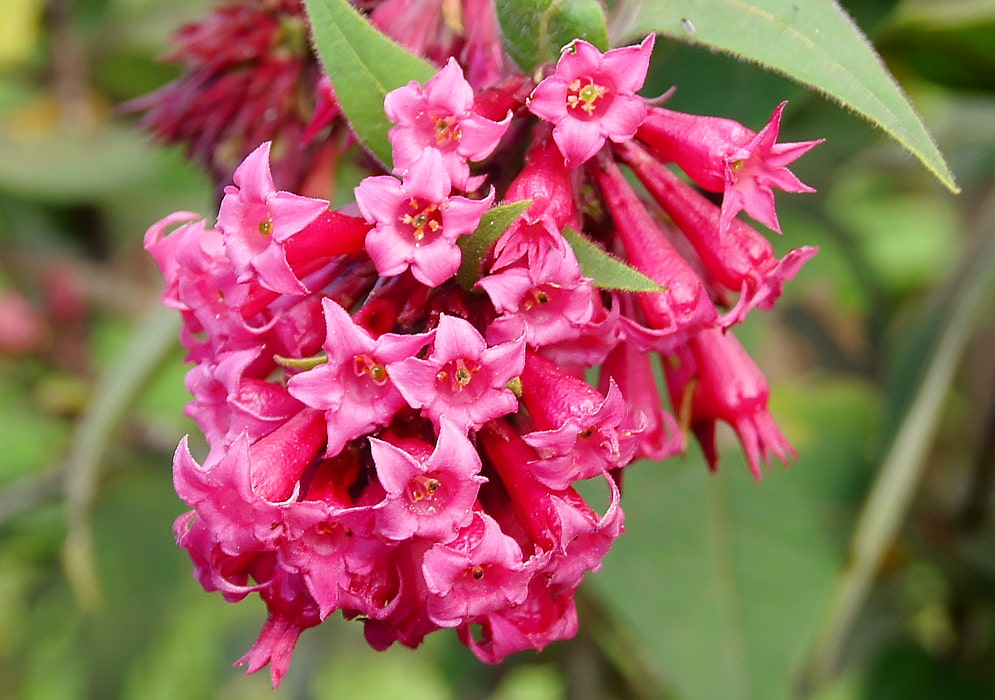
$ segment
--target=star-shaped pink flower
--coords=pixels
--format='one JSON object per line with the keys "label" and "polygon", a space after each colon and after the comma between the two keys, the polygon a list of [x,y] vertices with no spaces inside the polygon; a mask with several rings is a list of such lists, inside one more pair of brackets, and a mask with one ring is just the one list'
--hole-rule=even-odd
{"label": "star-shaped pink flower", "polygon": [[346,311],[332,300],[324,299],[323,304],[326,332],[324,347],[328,362],[289,378],[288,385],[290,394],[307,405],[325,411],[328,436],[327,455],[334,456],[350,441],[389,423],[394,416],[406,403],[393,383],[386,367],[388,363],[414,356],[430,340],[426,334],[399,335],[387,333],[374,340],[365,329],[356,324]]}
{"label": "star-shaped pink flower", "polygon": [[770,119],[760,132],[756,132],[731,119],[687,114],[659,108],[652,108],[638,132],[638,138],[650,146],[656,154],[674,162],[699,186],[711,192],[723,192],[719,232],[723,234],[729,229],[732,218],[741,210],[780,234],[772,187],[788,192],[815,192],[801,181],[786,167],[825,139],[802,142],[777,143],[785,101],[774,110]]}
{"label": "star-shaped pink flower", "polygon": [[654,35],[649,35],[640,45],[619,48],[603,53],[590,43],[578,39],[565,47],[554,72],[537,86],[530,97],[527,106],[532,113],[554,124],[553,138],[563,155],[568,167],[578,166],[593,156],[604,145],[606,138],[618,143],[632,138],[645,118],[647,110],[644,100],[635,94],[644,83],[654,42]]}
{"label": "star-shaped pink flower", "polygon": [[473,517],[472,507],[480,485],[487,480],[479,475],[481,460],[475,448],[455,424],[443,416],[436,447],[427,459],[422,460],[397,446],[381,440],[369,439],[378,477],[386,492],[385,500],[376,507],[377,532],[391,540],[406,540],[413,536],[425,537],[441,543],[454,540],[460,529],[469,525]]}
{"label": "star-shaped pink flower", "polygon": [[451,57],[442,70],[422,86],[414,81],[387,94],[384,103],[385,115],[397,125],[390,130],[389,137],[392,145],[395,172],[402,173],[412,166],[423,155],[426,148],[438,151],[442,157],[443,165],[454,186],[462,190],[472,190],[479,186],[484,178],[470,178],[469,161],[481,161],[493,152],[510,123],[511,113],[501,122],[494,122],[473,112],[474,92],[455,59]]}
{"label": "star-shaped pink flower", "polygon": [[398,275],[410,267],[413,276],[427,286],[436,287],[452,277],[459,267],[462,257],[456,238],[473,232],[494,198],[493,190],[481,201],[458,196],[450,197],[451,183],[444,166],[441,153],[429,148],[410,168],[402,182],[391,176],[367,177],[355,190],[356,202],[363,216],[376,226],[366,236],[366,250],[382,276]]}
{"label": "star-shaped pink flower", "polygon": [[248,155],[233,175],[234,184],[225,188],[225,195],[220,206],[218,225],[225,242],[226,253],[238,274],[238,281],[246,282],[256,275],[262,285],[276,292],[288,294],[303,294],[307,291],[296,276],[287,261],[284,245],[289,238],[303,229],[329,208],[329,202],[276,190],[269,167],[270,143],[265,142]]}
{"label": "star-shaped pink flower", "polygon": [[525,362],[524,338],[488,347],[483,338],[469,322],[458,317],[442,314],[436,329],[433,349],[425,359],[413,357],[390,364],[387,369],[408,404],[419,409],[438,427],[442,416],[446,416],[464,431],[478,428],[489,420],[517,411],[518,400],[506,385],[521,373]]}

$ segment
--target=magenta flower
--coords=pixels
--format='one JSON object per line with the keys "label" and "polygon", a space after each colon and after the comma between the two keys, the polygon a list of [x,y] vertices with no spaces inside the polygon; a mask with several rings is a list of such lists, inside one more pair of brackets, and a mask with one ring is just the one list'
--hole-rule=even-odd
{"label": "magenta flower", "polygon": [[719,419],[732,426],[740,439],[752,474],[757,480],[762,477],[759,464],[762,457],[766,460],[771,452],[784,462],[797,453],[781,432],[768,410],[769,387],[762,373],[731,332],[712,329],[699,334],[677,353],[663,362],[672,401],[676,406],[687,400],[686,393],[691,391],[691,425],[713,470],[717,468],[718,456],[715,444],[715,426]]}
{"label": "magenta flower", "polygon": [[443,543],[453,540],[461,528],[468,526],[473,516],[472,509],[480,484],[487,480],[479,475],[481,465],[480,458],[473,445],[452,421],[442,416],[437,444],[428,459],[422,459],[388,442],[371,438],[370,443],[378,477],[386,492],[386,499],[376,507],[377,531],[387,539],[404,540],[417,536]]}
{"label": "magenta flower", "polygon": [[303,294],[307,291],[288,264],[284,247],[288,239],[319,217],[330,206],[327,201],[305,197],[275,189],[269,166],[270,142],[265,142],[251,153],[234,172],[234,185],[226,187],[218,218],[218,227],[225,241],[226,253],[232,263],[241,283],[257,277],[260,283],[268,289],[285,294]]}
{"label": "magenta flower", "polygon": [[385,115],[397,125],[390,130],[389,137],[393,148],[394,172],[401,173],[407,171],[423,154],[426,148],[437,150],[441,155],[444,168],[454,187],[466,191],[474,190],[482,184],[483,178],[470,178],[469,161],[481,161],[493,152],[510,123],[511,113],[501,122],[494,122],[473,112],[474,92],[455,59],[451,57],[442,70],[422,86],[414,81],[387,94],[384,103]]}
{"label": "magenta flower", "polygon": [[623,342],[617,345],[603,362],[599,388],[603,392],[610,390],[610,381],[615,382],[625,397],[636,420],[644,425],[638,436],[636,457],[660,461],[684,452],[686,448],[686,439],[674,417],[663,408],[660,392],[655,377],[652,356],[641,351],[633,343]]}
{"label": "magenta flower", "polygon": [[522,560],[522,552],[516,541],[504,533],[496,521],[487,514],[476,511],[470,525],[462,530],[458,538],[447,544],[436,544],[424,554],[422,572],[430,595],[427,601],[428,613],[431,620],[441,627],[456,627],[474,617],[521,603],[528,593],[528,584],[533,572]]}
{"label": "magenta flower", "polygon": [[741,322],[750,310],[756,307],[770,309],[781,294],[785,282],[793,278],[805,262],[817,253],[818,248],[807,246],[791,250],[779,261],[770,242],[745,222],[733,218],[722,234],[720,209],[633,142],[619,145],[617,150],[639,178],[651,195],[680,229],[694,248],[710,282],[714,285],[741,294],[734,308],[720,319],[720,325],[727,326]]}
{"label": "magenta flower", "polygon": [[522,377],[522,392],[523,400],[538,430],[524,436],[524,441],[535,449],[539,457],[531,466],[534,478],[553,489],[565,489],[576,481],[590,478],[627,464],[634,456],[638,445],[637,437],[643,426],[634,422],[624,398],[615,383],[611,381],[607,394],[603,395],[584,381],[568,375],[550,361],[529,351]]}
{"label": "magenta flower", "polygon": [[430,354],[424,359],[413,357],[389,364],[387,369],[408,404],[419,409],[439,428],[442,416],[446,416],[464,432],[478,428],[489,420],[517,411],[518,400],[506,385],[521,373],[525,360],[525,347],[523,338],[488,347],[483,338],[471,324],[460,318],[443,314],[439,320]]}
{"label": "magenta flower", "polygon": [[633,323],[627,324],[630,339],[638,335],[642,346],[665,352],[679,345],[703,329],[716,325],[718,313],[701,278],[675,247],[668,241],[614,162],[606,157],[599,157],[591,169],[603,193],[617,233],[632,265],[665,288],[665,291],[640,293],[636,298],[652,332],[641,334]]}
{"label": "magenta flower", "polygon": [[346,311],[333,301],[325,299],[323,305],[326,330],[324,348],[328,362],[290,377],[288,384],[290,394],[305,404],[325,412],[328,438],[326,455],[334,456],[350,441],[388,424],[406,402],[391,380],[387,365],[414,356],[431,338],[426,334],[399,335],[385,334],[374,340],[366,330],[356,324]]}
{"label": "magenta flower", "polygon": [[248,435],[243,432],[224,452],[210,454],[203,467],[197,464],[188,450],[186,439],[181,442],[174,456],[174,484],[177,494],[196,511],[198,517],[217,538],[224,553],[234,556],[250,552],[274,551],[281,539],[290,535],[285,531],[283,513],[285,505],[294,500],[301,474],[320,448],[324,438],[319,414],[304,409],[278,430],[250,445]]}
{"label": "magenta flower", "polygon": [[635,94],[644,84],[655,37],[651,34],[639,45],[614,49],[603,54],[590,43],[577,39],[564,49],[553,74],[542,81],[534,90],[527,104],[531,112],[554,124],[553,138],[563,155],[568,168],[577,166],[591,158],[603,145],[607,138],[619,143],[631,138],[645,118],[647,109],[644,100]]}
{"label": "magenta flower", "polygon": [[825,139],[804,142],[776,143],[785,101],[774,110],[769,121],[760,132],[755,132],[733,120],[680,113],[660,108],[652,108],[638,132],[638,138],[652,147],[658,155],[677,164],[699,186],[708,191],[724,193],[719,226],[721,234],[727,231],[734,216],[742,210],[761,223],[780,233],[772,187],[789,192],[812,192],[816,191],[802,182],[786,167]]}
{"label": "magenta flower", "polygon": [[576,338],[593,316],[595,291],[590,281],[582,277],[580,267],[572,250],[565,244],[561,255],[540,255],[532,266],[516,265],[505,267],[495,274],[485,276],[477,283],[487,293],[500,316],[488,326],[487,337],[490,342],[508,341],[524,335],[528,344],[533,347]]}
{"label": "magenta flower", "polygon": [[455,274],[461,262],[461,252],[456,243],[457,238],[473,232],[494,198],[493,190],[483,200],[472,200],[461,196],[450,197],[451,186],[440,152],[431,148],[412,165],[402,182],[391,176],[368,177],[355,190],[356,202],[363,216],[376,227],[366,236],[366,250],[382,276],[398,275],[409,268],[416,279],[430,287],[438,286]]}

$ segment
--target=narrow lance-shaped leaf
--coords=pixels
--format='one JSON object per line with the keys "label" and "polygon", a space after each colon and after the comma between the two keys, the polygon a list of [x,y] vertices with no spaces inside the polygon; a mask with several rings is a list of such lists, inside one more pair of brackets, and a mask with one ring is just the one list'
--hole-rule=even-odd
{"label": "narrow lance-shaped leaf", "polygon": [[311,22],[315,47],[330,78],[343,111],[361,142],[386,165],[391,164],[391,149],[387,134],[391,125],[384,114],[383,103],[387,93],[412,81],[427,82],[437,71],[431,64],[411,53],[376,29],[345,0],[305,0]]}
{"label": "narrow lance-shaped leaf", "polygon": [[504,47],[513,60],[528,73],[543,63],[555,61],[559,56],[561,48],[575,39],[584,39],[604,51],[610,48],[607,26],[602,3],[597,0],[496,0],[499,21],[501,25]]}
{"label": "narrow lance-shaped leaf", "polygon": [[672,0],[664,2],[646,0],[620,4],[620,11],[613,20],[613,35],[631,36],[657,32],[670,38],[724,51],[774,70],[815,89],[861,115],[893,137],[914,155],[951,191],[960,191],[953,176],[923,122],[870,43],[846,12],[833,0]]}
{"label": "narrow lance-shaped leaf", "polygon": [[462,256],[461,265],[456,276],[457,281],[464,290],[471,290],[480,277],[480,269],[483,258],[494,243],[528,208],[532,203],[531,199],[495,206],[486,211],[474,232],[468,236],[462,236],[457,240]]}
{"label": "narrow lance-shaped leaf", "polygon": [[642,273],[607,253],[592,242],[572,229],[566,228],[563,232],[564,237],[571,246],[578,260],[583,274],[594,281],[595,285],[604,289],[615,289],[633,292],[660,292],[666,289]]}

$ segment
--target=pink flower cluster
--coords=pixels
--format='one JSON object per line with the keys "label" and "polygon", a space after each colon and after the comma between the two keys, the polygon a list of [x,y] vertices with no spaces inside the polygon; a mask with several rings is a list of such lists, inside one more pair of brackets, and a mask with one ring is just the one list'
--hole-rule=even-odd
{"label": "pink flower cluster", "polygon": [[[606,53],[575,40],[539,84],[487,60],[471,82],[453,58],[426,84],[411,83],[387,95],[385,110],[393,124],[394,173],[369,175],[355,190],[355,208],[331,210],[328,202],[276,189],[265,142],[236,169],[214,227],[182,211],[150,227],[145,242],[166,280],[164,301],[184,316],[182,339],[191,360],[189,412],[207,437],[207,456],[199,463],[183,440],[174,458],[174,486],[192,510],[176,519],[175,532],[203,587],[233,602],[258,593],[270,612],[258,641],[242,660],[252,673],[269,663],[274,684],[281,682],[299,634],[336,612],[362,621],[369,644],[381,650],[396,642],[415,647],[431,631],[452,627],[481,660],[497,663],[510,653],[572,636],[578,627],[573,595],[587,571],[595,571],[622,528],[621,471],[636,458],[662,459],[685,451],[684,425],[697,435],[713,468],[715,422],[726,421],[740,434],[753,474],[771,453],[784,460],[794,452],[767,412],[768,389],[762,374],[728,330],[756,307],[769,308],[814,249],[804,247],[778,259],[766,238],[734,215],[740,208],[764,223],[777,223],[769,188],[808,191],[783,167],[814,144],[775,144],[782,107],[761,132],[650,106],[640,97],[654,38]],[[659,291],[637,293],[603,289],[585,273],[564,232],[569,228],[659,283]],[[529,202],[526,210],[479,259],[465,259],[464,247],[494,203]],[[608,506],[602,513],[588,504],[575,487],[588,479],[604,485]],[[667,387],[681,422],[664,409],[652,362],[661,355]],[[702,189],[725,192],[719,207],[669,170],[673,161]],[[644,184],[648,199],[631,187],[623,165]],[[601,369],[596,387],[584,379],[595,366]],[[515,141],[529,139],[524,161]]]}

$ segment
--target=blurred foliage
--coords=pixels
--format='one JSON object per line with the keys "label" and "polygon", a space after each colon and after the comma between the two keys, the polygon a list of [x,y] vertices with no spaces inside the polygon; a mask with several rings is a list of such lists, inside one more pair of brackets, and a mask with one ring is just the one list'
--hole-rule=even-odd
{"label": "blurred foliage", "polygon": [[[957,697],[966,700],[995,697],[995,371],[992,314],[976,314],[956,354],[953,382],[922,383],[932,376],[969,282],[979,280],[983,309],[993,301],[984,252],[995,225],[995,3],[975,0],[866,0],[845,2],[931,127],[964,192],[955,198],[891,142],[859,120],[785,79],[699,49],[658,42],[649,92],[678,87],[670,106],[762,124],[782,98],[790,100],[784,125],[785,140],[828,139],[798,164],[797,174],[820,193],[779,199],[784,236],[774,242],[779,250],[810,243],[822,248],[770,315],[753,315],[740,333],[772,380],[775,414],[802,456],[790,469],[772,468],[761,485],[750,481],[729,431],[721,473],[710,475],[696,450],[679,460],[633,466],[626,480],[627,533],[584,588],[581,634],[538,655],[521,653],[499,668],[483,667],[448,634],[434,635],[421,650],[368,651],[359,626],[335,619],[305,634],[284,685],[274,694],[265,673],[250,677],[227,667],[250,647],[264,618],[262,604],[229,605],[199,590],[186,555],[172,544],[171,521],[182,509],[171,488],[169,464],[177,439],[193,427],[181,414],[187,398],[179,352],[171,350],[137,401],[108,416],[114,437],[102,446],[92,507],[93,562],[101,596],[87,607],[78,599],[64,568],[63,549],[74,504],[65,497],[80,421],[130,363],[132,331],[156,308],[160,281],[140,246],[144,227],[175,209],[212,212],[211,185],[174,151],[154,147],[115,106],[168,81],[173,70],[156,62],[175,26],[202,13],[208,0],[7,0],[0,28],[0,306],[17,297],[31,330],[16,344],[0,321],[0,696],[42,700],[68,698],[486,698],[509,700],[576,698],[781,698],[800,692],[824,700]],[[852,572],[851,539],[883,459],[925,395],[937,405],[936,428],[927,420],[912,475],[915,499],[896,513],[901,526],[875,561],[869,586],[826,676],[811,675],[811,659],[827,654],[822,635],[838,607],[839,582]]]}

